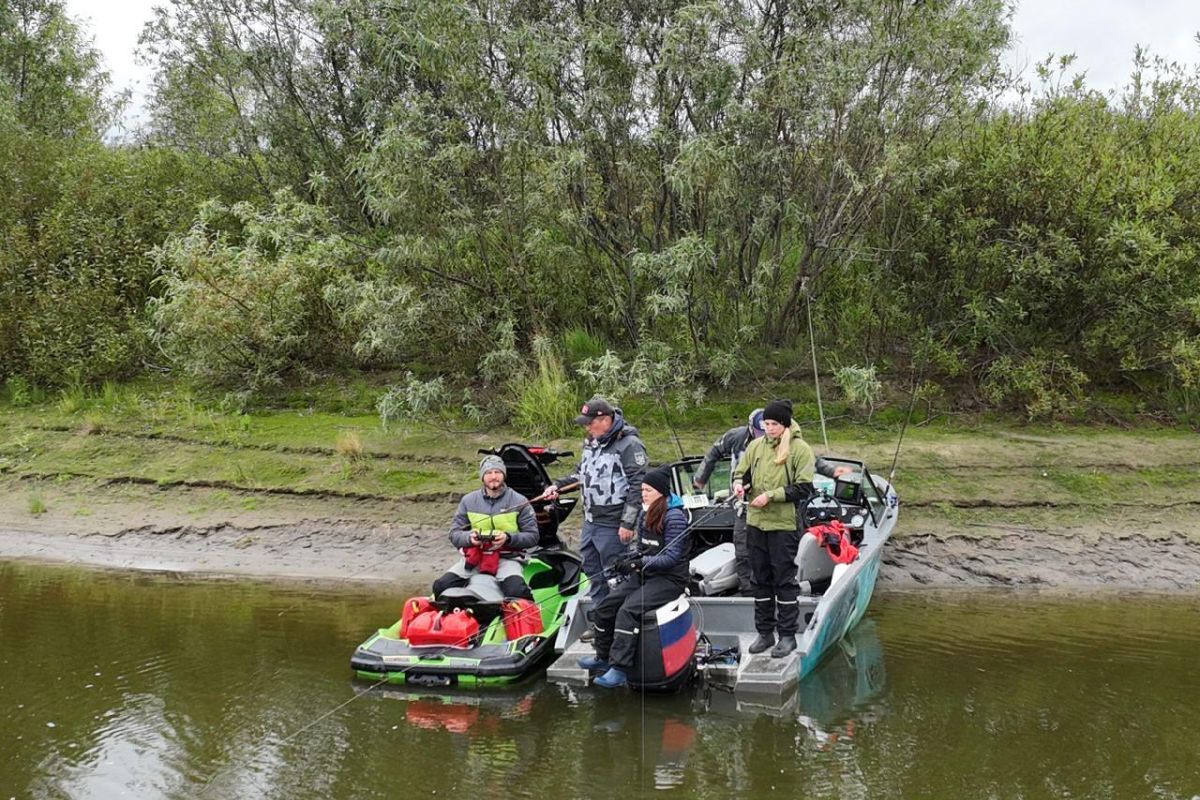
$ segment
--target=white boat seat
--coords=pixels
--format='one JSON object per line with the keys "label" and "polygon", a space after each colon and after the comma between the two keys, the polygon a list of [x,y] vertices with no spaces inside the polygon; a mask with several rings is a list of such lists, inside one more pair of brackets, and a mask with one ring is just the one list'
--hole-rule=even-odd
{"label": "white boat seat", "polygon": [[835,564],[816,537],[804,533],[802,535],[796,558],[798,581],[812,583],[831,580]]}

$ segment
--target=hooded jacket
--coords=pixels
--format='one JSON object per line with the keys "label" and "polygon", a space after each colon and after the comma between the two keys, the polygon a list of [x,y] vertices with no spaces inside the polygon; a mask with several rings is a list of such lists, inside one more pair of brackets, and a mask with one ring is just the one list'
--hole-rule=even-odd
{"label": "hooded jacket", "polygon": [[585,520],[600,525],[633,529],[641,506],[641,485],[648,463],[646,451],[636,428],[626,422],[621,411],[617,409],[613,416],[613,425],[605,435],[596,439],[588,438],[584,444],[581,460],[572,474],[554,481],[558,487],[581,481]]}
{"label": "hooded jacket", "polygon": [[811,447],[803,440],[799,426],[794,419],[785,435],[790,437],[790,450],[788,459],[782,464],[776,464],[775,459],[779,440],[765,435],[752,441],[733,471],[733,483],[745,485],[747,502],[765,491],[770,501],[764,508],[747,507],[747,524],[763,531],[792,531],[797,529],[796,509],[795,503],[811,494],[815,458]]}
{"label": "hooded jacket", "polygon": [[699,471],[695,477],[697,481],[707,484],[718,462],[723,459],[730,459],[731,467],[736,465],[746,450],[749,444],[754,438],[753,433],[749,425],[743,425],[729,430],[717,439],[705,455]]}
{"label": "hooded jacket", "polygon": [[528,499],[506,485],[499,497],[492,497],[482,488],[469,493],[460,500],[449,534],[450,542],[457,548],[471,547],[471,530],[502,532],[508,533],[508,540],[501,555],[536,546],[540,540],[540,534],[532,507],[528,504],[518,510],[516,507],[526,503]]}

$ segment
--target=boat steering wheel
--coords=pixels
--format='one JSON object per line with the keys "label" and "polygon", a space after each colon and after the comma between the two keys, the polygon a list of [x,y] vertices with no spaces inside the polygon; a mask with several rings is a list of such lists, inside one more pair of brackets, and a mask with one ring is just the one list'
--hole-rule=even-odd
{"label": "boat steering wheel", "polygon": [[801,508],[801,516],[804,529],[836,519],[841,521],[845,516],[845,506],[834,497],[823,492],[816,492],[805,501]]}

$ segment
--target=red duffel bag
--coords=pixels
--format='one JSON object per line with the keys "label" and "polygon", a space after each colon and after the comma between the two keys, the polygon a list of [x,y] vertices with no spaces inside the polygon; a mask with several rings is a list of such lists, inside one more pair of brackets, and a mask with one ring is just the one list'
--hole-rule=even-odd
{"label": "red duffel bag", "polygon": [[544,629],[539,608],[529,599],[518,598],[505,600],[502,604],[502,617],[507,639],[513,641],[527,635],[542,633]]}
{"label": "red duffel bag", "polygon": [[479,632],[479,622],[467,610],[457,609],[449,612],[425,611],[415,616],[409,624],[406,638],[411,646],[427,646],[434,645],[464,648],[472,647],[471,639]]}

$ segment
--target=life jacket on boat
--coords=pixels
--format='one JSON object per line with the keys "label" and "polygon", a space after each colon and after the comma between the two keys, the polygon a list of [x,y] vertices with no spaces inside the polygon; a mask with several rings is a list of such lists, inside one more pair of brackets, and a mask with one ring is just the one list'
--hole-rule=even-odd
{"label": "life jacket on boat", "polygon": [[827,522],[807,528],[806,533],[814,536],[835,564],[849,564],[857,558],[858,548],[852,544],[849,530],[839,519],[834,519]]}

